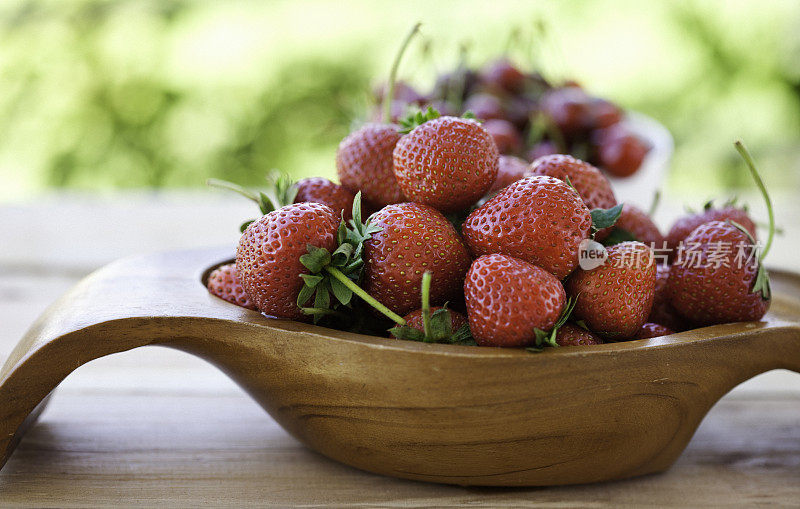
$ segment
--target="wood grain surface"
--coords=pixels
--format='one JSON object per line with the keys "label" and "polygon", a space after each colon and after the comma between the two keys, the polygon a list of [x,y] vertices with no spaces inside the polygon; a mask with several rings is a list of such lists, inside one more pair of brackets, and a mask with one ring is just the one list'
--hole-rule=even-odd
{"label": "wood grain surface", "polygon": [[[197,506],[432,506],[489,506],[596,507],[775,506],[796,507],[800,494],[800,375],[784,371],[769,372],[739,386],[712,409],[678,462],[668,472],[625,481],[571,487],[522,489],[466,488],[406,481],[370,474],[338,464],[307,450],[277,426],[263,410],[209,364],[179,351],[148,347],[108,357],[84,365],[61,386],[47,409],[0,474],[0,506],[18,507]],[[163,231],[180,231],[182,236],[163,236],[128,213],[128,206],[114,208],[106,203],[68,205],[69,215],[61,208],[0,209],[0,234],[21,240],[0,251],[0,357],[5,357],[43,308],[96,264],[133,250],[150,250],[158,246],[185,246],[197,241],[206,215],[210,224],[235,222],[242,211],[233,200],[225,208],[214,202],[204,211],[190,208],[181,197],[177,214],[196,229],[162,223]],[[788,248],[775,252],[784,265],[800,268]],[[75,238],[72,222],[90,225],[83,238]],[[793,225],[786,225],[788,232],[781,245],[799,240]],[[163,206],[158,213],[167,217],[177,208]],[[101,239],[112,239],[119,232],[120,240],[101,244]],[[18,216],[26,222],[4,221]],[[36,245],[56,247],[45,251]]]}

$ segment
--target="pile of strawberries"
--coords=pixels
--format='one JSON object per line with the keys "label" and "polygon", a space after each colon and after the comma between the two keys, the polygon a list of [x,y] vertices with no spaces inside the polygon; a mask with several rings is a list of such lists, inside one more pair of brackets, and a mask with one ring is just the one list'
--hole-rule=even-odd
{"label": "pile of strawberries", "polygon": [[483,346],[522,347],[537,351],[546,346],[571,346],[656,337],[701,326],[730,322],[760,320],[770,303],[769,281],[762,262],[772,244],[774,221],[770,199],[747,151],[737,141],[737,146],[765,199],[770,216],[768,241],[759,251],[755,225],[745,209],[730,203],[717,207],[710,203],[700,212],[680,218],[665,237],[644,210],[617,201],[610,182],[598,168],[571,155],[546,154],[529,163],[500,153],[496,137],[474,116],[442,116],[434,109],[413,111],[395,123],[388,107],[385,122],[366,124],[342,140],[335,158],[340,185],[319,177],[294,182],[279,176],[265,192],[254,192],[223,181],[213,184],[237,191],[258,204],[262,216],[243,225],[235,263],[219,267],[209,276],[208,291],[226,300],[276,318],[313,322],[330,327],[409,340]]}
{"label": "pile of strawberries", "polygon": [[519,157],[531,161],[545,155],[560,153],[573,155],[590,162],[614,176],[625,177],[632,175],[639,169],[650,148],[649,143],[628,128],[623,109],[610,101],[591,95],[575,82],[553,85],[537,72],[524,72],[504,56],[487,63],[483,68],[473,69],[461,66],[450,72],[441,74],[430,93],[422,93],[406,83],[399,83],[392,99],[386,99],[383,89],[376,94],[379,103],[389,103],[393,120],[399,119],[410,106],[424,109],[431,106],[445,115],[458,115],[470,111],[483,122],[483,126],[493,137],[501,154]]}
{"label": "pile of strawberries", "polygon": [[[658,336],[705,325],[762,318],[770,301],[768,279],[755,245],[756,227],[744,209],[728,203],[680,218],[665,238],[646,212],[629,205],[618,204],[608,179],[595,167],[568,155],[547,155],[536,160],[513,178],[500,173],[511,182],[497,190],[502,158],[489,132],[475,119],[438,116],[433,110],[411,116],[401,124],[367,124],[342,141],[336,158],[341,185],[322,178],[306,179],[294,184],[280,178],[268,194],[240,190],[259,204],[264,215],[247,225],[239,243],[235,264],[220,267],[209,279],[209,290],[223,298],[280,319],[313,320],[324,325],[374,334],[390,330],[396,337],[424,341],[540,349],[548,345],[585,345]],[[376,211],[362,221],[362,204]],[[580,260],[593,254],[595,263],[585,267]]]}

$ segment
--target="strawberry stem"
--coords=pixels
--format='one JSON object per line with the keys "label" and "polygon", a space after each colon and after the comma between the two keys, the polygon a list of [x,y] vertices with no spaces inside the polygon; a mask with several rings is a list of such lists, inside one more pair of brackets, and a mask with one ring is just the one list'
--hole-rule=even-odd
{"label": "strawberry stem", "polygon": [[256,193],[234,183],[214,178],[209,178],[206,182],[207,186],[233,191],[259,204],[259,198]]}
{"label": "strawberry stem", "polygon": [[734,143],[736,149],[744,160],[755,182],[765,201],[768,213],[769,220],[768,231],[768,237],[765,245],[759,256],[759,261],[763,261],[771,247],[775,233],[775,223],[773,207],[771,200],[765,185],[762,180],[755,166],[754,160],[740,139]]}
{"label": "strawberry stem", "polygon": [[405,325],[406,321],[367,293],[360,287],[337,268],[326,265],[325,270],[354,293],[377,310],[396,323],[401,326]]}
{"label": "strawberry stem", "polygon": [[413,37],[418,33],[422,22],[417,22],[412,28],[406,36],[392,64],[390,71],[388,87],[386,95],[384,97],[384,121],[387,123],[391,123],[392,103],[394,99],[394,94],[395,90],[397,73],[401,59]]}
{"label": "strawberry stem", "polygon": [[430,301],[430,289],[432,276],[430,271],[423,272],[421,287],[422,308],[423,326],[423,331],[426,338],[432,337],[430,320],[431,316]]}

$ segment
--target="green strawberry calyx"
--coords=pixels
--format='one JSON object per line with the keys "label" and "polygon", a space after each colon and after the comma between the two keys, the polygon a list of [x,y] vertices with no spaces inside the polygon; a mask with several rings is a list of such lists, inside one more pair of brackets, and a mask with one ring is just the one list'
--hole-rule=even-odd
{"label": "green strawberry calyx", "polygon": [[[225,180],[211,178],[205,182],[208,186],[235,192],[256,203],[262,215],[269,213],[282,207],[293,203],[296,197],[298,190],[296,183],[285,173],[272,171],[265,177],[269,185],[262,191],[255,191]],[[255,219],[244,221],[240,227],[242,233]]]}
{"label": "green strawberry calyx", "polygon": [[310,274],[301,274],[304,284],[298,295],[297,304],[304,313],[312,316],[316,324],[323,316],[341,314],[340,308],[351,308],[354,294],[392,320],[401,325],[406,324],[403,319],[367,293],[359,286],[364,266],[364,242],[381,229],[368,221],[362,222],[361,197],[360,192],[354,197],[352,215],[349,225],[342,221],[337,231],[337,248],[332,252],[320,247],[308,245],[306,254],[301,255],[300,262],[309,270]]}
{"label": "green strawberry calyx", "polygon": [[[772,245],[776,230],[773,206],[771,199],[765,185],[756,168],[754,160],[742,142],[738,139],[734,144],[736,149],[744,160],[755,182],[765,201],[769,219],[768,228],[768,237],[766,242],[758,257],[758,265],[757,274],[751,292],[756,293],[761,292],[763,301],[771,299],[771,292],[768,274],[763,262],[769,251]],[[755,246],[755,240],[746,229],[732,221],[728,221],[745,233]]]}
{"label": "green strawberry calyx", "polygon": [[416,108],[409,112],[399,120],[400,128],[399,132],[403,134],[407,134],[419,126],[429,121],[440,117],[439,111],[429,106],[425,111]]}
{"label": "green strawberry calyx", "polygon": [[624,204],[620,203],[615,206],[607,209],[598,208],[591,210],[592,228],[592,235],[594,235],[597,231],[614,226],[621,215]]}
{"label": "green strawberry calyx", "polygon": [[431,343],[443,343],[473,346],[477,345],[471,334],[468,324],[464,324],[454,331],[452,327],[451,315],[446,303],[438,310],[431,312],[430,299],[430,289],[432,277],[431,272],[427,271],[423,274],[421,287],[423,330],[406,325],[394,327],[388,330],[392,335],[399,339]]}
{"label": "green strawberry calyx", "polygon": [[[441,116],[440,112],[429,105],[424,111],[415,107],[410,108],[406,115],[399,119],[399,123],[400,127],[399,132],[402,134],[406,134],[412,131],[417,127],[429,121],[437,119]],[[481,122],[470,109],[460,116],[461,118],[481,123]]]}
{"label": "green strawberry calyx", "polygon": [[607,247],[615,245],[623,242],[632,241],[640,241],[634,234],[623,228],[615,227],[605,239],[601,243]]}
{"label": "green strawberry calyx", "polygon": [[541,352],[547,346],[554,347],[558,347],[556,340],[557,332],[569,319],[577,302],[578,296],[575,296],[568,299],[554,326],[549,332],[538,329],[535,329],[535,340],[532,346],[525,348],[526,351],[537,353]]}

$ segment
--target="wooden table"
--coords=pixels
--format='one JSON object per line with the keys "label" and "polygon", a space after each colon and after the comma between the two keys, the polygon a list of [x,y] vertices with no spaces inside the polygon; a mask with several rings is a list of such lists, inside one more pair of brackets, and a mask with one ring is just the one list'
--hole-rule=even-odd
{"label": "wooden table", "polygon": [[[666,474],[601,485],[532,489],[479,489],[416,483],[377,476],[339,465],[303,448],[221,373],[197,358],[156,346],[105,358],[78,369],[59,389],[37,425],[31,430],[0,475],[0,507],[175,506],[342,506],[459,506],[464,505],[573,507],[782,505],[800,507],[800,375],[783,371],[768,373],[738,387],[711,411],[679,462]],[[113,258],[137,252],[235,243],[237,221],[253,212],[249,204],[212,195],[172,193],[165,196],[135,195],[107,199],[57,195],[31,206],[0,206],[0,296],[0,363],[45,306],[89,271]],[[798,247],[800,227],[789,225],[772,263],[800,271],[792,246]],[[778,199],[784,217],[797,217],[800,206]],[[679,213],[677,207],[662,214],[667,217]]]}

